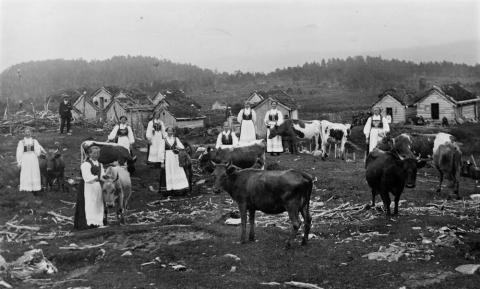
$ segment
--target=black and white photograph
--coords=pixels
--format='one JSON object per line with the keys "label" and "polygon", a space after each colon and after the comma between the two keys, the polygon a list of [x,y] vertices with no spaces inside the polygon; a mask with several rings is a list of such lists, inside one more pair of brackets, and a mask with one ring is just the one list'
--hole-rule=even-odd
{"label": "black and white photograph", "polygon": [[216,289],[355,289],[480,288],[480,1],[472,0],[125,0],[0,0],[0,288],[79,289]]}

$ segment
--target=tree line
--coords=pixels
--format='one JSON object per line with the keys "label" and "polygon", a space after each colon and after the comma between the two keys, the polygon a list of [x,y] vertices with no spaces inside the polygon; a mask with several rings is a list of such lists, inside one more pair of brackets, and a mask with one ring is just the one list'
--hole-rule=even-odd
{"label": "tree line", "polygon": [[31,100],[35,102],[42,101],[49,95],[63,89],[84,87],[97,88],[101,86],[110,85],[126,88],[136,88],[151,94],[163,89],[183,89],[187,95],[203,92],[213,91],[220,86],[225,88],[246,85],[255,87],[255,84],[270,84],[287,83],[287,87],[293,83],[297,87],[308,86],[327,87],[336,86],[351,90],[368,91],[379,91],[393,87],[418,87],[420,79],[443,79],[466,83],[475,90],[480,91],[480,65],[469,65],[446,62],[427,62],[417,63],[393,59],[389,60],[380,57],[362,56],[349,57],[345,59],[333,58],[275,70],[269,73],[255,73],[238,71],[231,73],[221,73],[189,64],[174,63],[168,60],[142,56],[116,56],[109,59],[100,61],[70,60],[57,59],[53,60],[27,62],[11,66],[0,74],[0,99]]}

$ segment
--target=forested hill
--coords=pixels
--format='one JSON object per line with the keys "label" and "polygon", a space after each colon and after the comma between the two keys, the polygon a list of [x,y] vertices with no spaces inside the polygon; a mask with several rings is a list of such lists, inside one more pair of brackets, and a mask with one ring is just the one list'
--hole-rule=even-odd
{"label": "forested hill", "polygon": [[178,64],[165,60],[160,60],[156,58],[139,56],[131,57],[116,56],[110,59],[101,61],[69,60],[58,60],[35,61],[14,65],[0,74],[1,98],[35,99],[44,98],[48,95],[62,89],[73,89],[81,87],[97,88],[101,86],[117,86],[127,88],[145,88],[182,87],[186,85],[193,89],[207,87],[213,83],[215,75],[212,71],[200,68],[196,66],[187,64]]}
{"label": "forested hill", "polygon": [[[401,89],[413,93],[423,88],[418,83],[425,85],[459,82],[476,93],[480,93],[480,65],[471,66],[447,62],[421,63],[383,59],[379,57],[350,57],[346,59],[331,59],[310,63],[295,67],[281,68],[269,73],[246,73],[238,71],[233,73],[220,73],[188,64],[180,64],[151,57],[135,56],[117,56],[107,60],[98,61],[72,60],[53,60],[29,62],[15,65],[0,73],[0,100],[11,99],[29,99],[35,102],[43,101],[46,96],[62,89],[74,89],[82,87],[97,88],[104,85],[140,89],[148,93],[153,93],[161,89],[183,89],[189,96],[203,98],[205,104],[213,99],[222,98],[231,103],[245,97],[253,90],[265,90],[276,88],[287,90],[299,99],[313,100],[331,104],[339,109],[345,105],[352,106],[367,106],[381,91],[391,88]],[[352,103],[351,95],[363,96]]]}

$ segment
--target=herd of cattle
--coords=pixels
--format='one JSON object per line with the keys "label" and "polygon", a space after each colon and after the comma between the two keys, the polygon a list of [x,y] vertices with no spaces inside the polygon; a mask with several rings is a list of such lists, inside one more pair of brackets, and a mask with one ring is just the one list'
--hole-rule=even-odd
{"label": "herd of cattle", "polygon": [[[305,233],[301,244],[307,243],[311,222],[309,204],[315,179],[307,173],[295,169],[283,170],[266,170],[265,145],[264,139],[250,145],[226,149],[217,149],[200,147],[183,161],[189,163],[183,166],[189,178],[190,190],[192,186],[192,164],[190,157],[198,158],[199,169],[205,173],[211,174],[215,179],[213,188],[215,192],[226,191],[238,205],[241,218],[241,243],[246,242],[247,211],[249,216],[250,229],[249,240],[254,240],[255,212],[258,210],[268,214],[288,213],[293,229],[287,243],[289,247],[300,226],[299,213],[305,222]],[[451,180],[452,191],[459,199],[459,175],[480,179],[480,171],[469,163],[462,164],[459,145],[451,134],[442,133],[436,134],[402,134],[382,142],[366,159],[366,180],[371,189],[372,197],[371,205],[375,207],[375,196],[380,195],[388,217],[390,213],[390,193],[394,196],[394,214],[398,214],[398,205],[400,197],[405,188],[415,188],[417,170],[426,165],[427,161],[432,161],[439,174],[439,183],[437,191],[440,192],[444,178]],[[116,205],[118,218],[123,222],[126,205],[131,192],[130,174],[135,170],[134,162],[127,149],[110,143],[95,143],[101,146],[99,161],[105,165],[116,163],[122,165],[117,168],[108,170],[103,188],[106,207]],[[322,159],[326,157],[326,146],[329,141],[338,141],[341,145],[340,150],[343,155],[345,144],[350,133],[349,125],[331,123],[327,121],[315,121],[307,122],[286,120],[283,124],[272,130],[271,136],[280,135],[290,138],[294,145],[297,139],[315,139],[316,152],[321,144]],[[51,186],[55,178],[62,190],[65,164],[59,150],[49,152],[41,161],[41,168],[44,184]]]}

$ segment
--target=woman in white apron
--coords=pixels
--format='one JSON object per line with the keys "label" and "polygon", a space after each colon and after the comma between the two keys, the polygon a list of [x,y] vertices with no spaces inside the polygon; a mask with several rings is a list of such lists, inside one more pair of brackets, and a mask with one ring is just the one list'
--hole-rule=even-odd
{"label": "woman in white apron", "polygon": [[79,230],[89,228],[99,227],[105,225],[107,216],[104,213],[104,206],[102,193],[102,189],[100,181],[104,173],[103,165],[97,161],[100,153],[100,148],[96,146],[91,146],[88,150],[88,157],[81,165],[81,172],[84,186],[83,188],[83,192],[78,192],[74,224],[74,228]]}
{"label": "woman in white apron", "polygon": [[370,153],[390,130],[388,120],[380,115],[381,109],[378,107],[373,107],[373,115],[368,118],[363,131],[365,135],[368,148]]}
{"label": "woman in white apron", "polygon": [[148,148],[148,152],[147,163],[156,167],[160,167],[164,163],[165,155],[164,151],[165,145],[164,146],[165,136],[165,126],[163,122],[160,118],[160,111],[154,112],[154,117],[148,124],[146,133],[146,137],[149,145]]}
{"label": "woman in white apron", "polygon": [[38,141],[32,137],[32,128],[26,128],[24,132],[24,138],[20,140],[17,146],[16,155],[17,165],[20,169],[20,183],[19,190],[22,191],[33,192],[37,192],[41,190],[41,176],[38,158],[42,152],[45,153],[45,151]]}
{"label": "woman in white apron", "polygon": [[241,124],[239,143],[239,145],[248,145],[256,140],[256,135],[255,128],[254,124],[256,120],[256,114],[250,107],[250,103],[245,103],[244,109],[240,110],[240,111],[237,117],[238,122]]}
{"label": "woman in white apron", "polygon": [[187,189],[189,185],[185,172],[183,168],[179,166],[179,159],[178,154],[179,150],[183,150],[184,148],[183,144],[180,141],[174,134],[174,129],[170,127],[166,130],[167,136],[165,140],[165,172],[166,188],[167,192],[172,191]]}
{"label": "woman in white apron", "polygon": [[234,147],[238,145],[238,139],[235,133],[231,131],[231,128],[228,122],[225,122],[223,126],[223,131],[218,135],[216,144],[215,148],[217,149],[221,148],[222,149],[230,148]]}
{"label": "woman in white apron", "polygon": [[120,119],[120,123],[114,126],[113,130],[111,132],[108,137],[108,140],[111,141],[115,142],[119,144],[124,147],[131,152],[131,147],[135,140],[131,127],[127,124],[127,120],[128,120],[126,116],[121,116]]}
{"label": "woman in white apron", "polygon": [[266,114],[264,120],[265,124],[267,127],[267,151],[273,156],[275,152],[278,156],[283,151],[282,140],[281,136],[277,136],[269,140],[270,129],[274,127],[283,123],[283,117],[282,112],[276,109],[277,105],[277,101],[271,101],[271,108]]}

